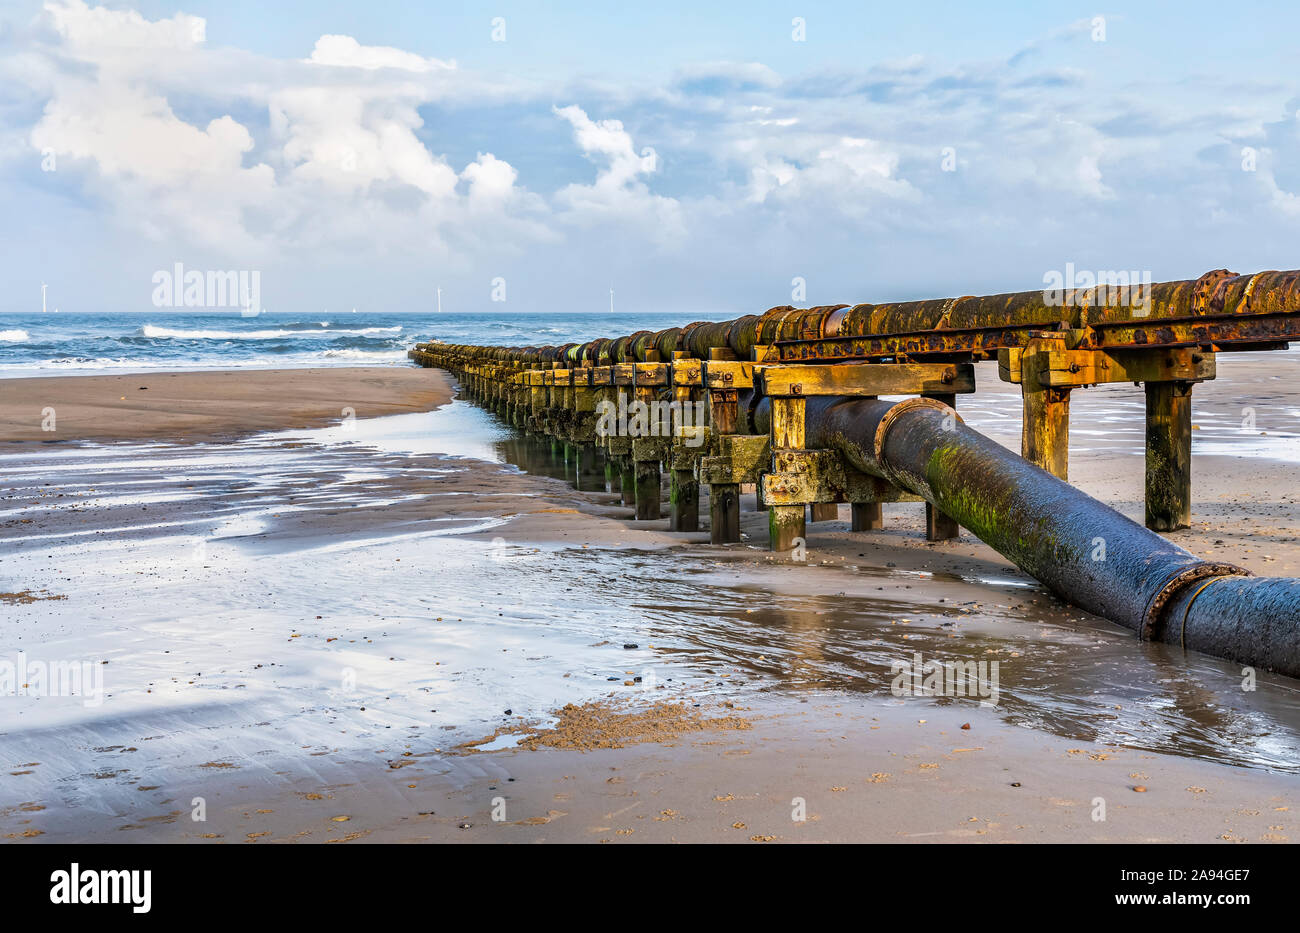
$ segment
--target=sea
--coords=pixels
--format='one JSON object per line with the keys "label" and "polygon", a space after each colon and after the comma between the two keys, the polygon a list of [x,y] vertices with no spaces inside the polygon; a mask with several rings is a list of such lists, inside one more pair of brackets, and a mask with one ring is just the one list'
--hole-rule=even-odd
{"label": "sea", "polygon": [[727,319],[736,315],[722,312],[712,317],[689,313],[529,312],[508,313],[332,312],[315,315],[268,313],[245,317],[235,311],[154,311],[149,312],[0,314],[0,377],[55,375],[117,371],[247,368],[276,368],[407,364],[406,352],[413,344],[435,340],[453,343],[520,346],[552,345],[683,325],[700,319]]}

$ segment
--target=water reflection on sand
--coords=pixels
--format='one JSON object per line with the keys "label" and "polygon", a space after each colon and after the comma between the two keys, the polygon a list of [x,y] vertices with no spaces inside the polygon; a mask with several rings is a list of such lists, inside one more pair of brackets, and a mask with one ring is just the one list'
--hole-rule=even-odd
{"label": "water reflection on sand", "polygon": [[919,574],[866,560],[840,566],[762,566],[748,547],[635,550],[527,541],[505,532],[511,513],[558,488],[533,478],[542,475],[599,491],[605,479],[548,442],[506,430],[480,409],[459,401],[437,412],[204,445],[27,446],[0,455],[8,499],[0,500],[0,591],[47,590],[66,599],[0,607],[7,622],[2,654],[109,661],[105,703],[94,708],[68,697],[9,697],[3,731],[10,762],[40,764],[0,783],[0,803],[51,799],[94,806],[126,806],[134,787],[159,785],[174,769],[225,764],[270,776],[338,752],[410,747],[426,752],[487,733],[508,718],[540,716],[566,701],[659,687],[701,696],[767,691],[848,693],[883,708],[904,703],[972,704],[971,698],[902,699],[891,694],[891,664],[919,652],[934,660],[999,661],[998,714],[1011,723],[1076,739],[1282,771],[1300,771],[1300,692],[1293,681],[1261,675],[1258,691],[1245,692],[1237,665],[1135,640],[1128,632],[1052,604],[1032,583],[1012,573]]}

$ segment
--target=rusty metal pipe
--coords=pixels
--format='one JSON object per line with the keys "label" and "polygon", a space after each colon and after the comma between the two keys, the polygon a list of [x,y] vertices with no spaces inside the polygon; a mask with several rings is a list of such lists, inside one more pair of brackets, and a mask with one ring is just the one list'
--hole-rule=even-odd
{"label": "rusty metal pipe", "polygon": [[[1300,676],[1300,580],[1253,577],[1236,565],[1202,560],[963,424],[953,409],[933,399],[912,399],[899,403],[865,399],[809,398],[806,409],[806,446],[838,450],[856,469],[882,477],[930,502],[1066,601],[1139,633],[1143,638],[1166,641],[1292,676]],[[769,406],[765,400],[755,408],[756,428],[767,430]]]}
{"label": "rusty metal pipe", "polygon": [[[643,331],[606,341],[593,350],[593,343],[539,348],[492,348],[521,356],[527,350],[537,353],[541,361],[599,359],[617,363],[645,361],[647,349],[657,349],[661,360],[671,360],[673,351],[683,351],[696,358],[708,360],[714,351],[727,351],[743,361],[758,344],[781,346],[781,360],[894,358],[899,355],[970,354],[988,358],[1001,348],[1023,346],[1038,330],[1075,330],[1083,345],[1110,348],[1187,345],[1259,347],[1300,338],[1300,271],[1265,271],[1244,276],[1219,268],[1195,279],[1145,284],[1136,292],[1130,287],[1104,284],[1085,289],[1035,290],[988,296],[969,296],[876,304],[841,305],[796,309],[786,306],[717,323],[701,322],[653,333]],[[460,347],[466,357],[481,356],[489,347]]]}

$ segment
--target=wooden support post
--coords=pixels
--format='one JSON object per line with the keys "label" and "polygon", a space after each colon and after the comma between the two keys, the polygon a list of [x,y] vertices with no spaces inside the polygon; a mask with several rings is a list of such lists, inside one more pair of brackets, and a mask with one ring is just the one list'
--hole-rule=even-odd
{"label": "wooden support post", "polygon": [[[709,487],[710,542],[715,544],[740,542],[740,483],[712,483]],[[706,378],[706,389],[708,393],[708,414],[710,433],[715,436],[735,434],[738,420],[738,391],[734,386],[734,381],[730,385],[720,378]],[[711,351],[711,360],[719,362],[734,360],[734,354],[721,355]]]}
{"label": "wooden support post", "polygon": [[702,383],[702,374],[699,362],[690,360],[684,351],[674,351],[674,364],[670,371],[673,399],[679,406],[675,415],[676,423],[671,425],[673,442],[670,449],[671,469],[669,529],[673,531],[693,532],[699,529],[699,483],[694,470],[698,452],[693,452],[690,457],[683,457],[684,452],[695,450],[686,446],[689,440],[694,441],[695,435],[688,439],[687,432],[699,432],[699,440],[703,440],[703,426],[695,416],[694,397]]}
{"label": "wooden support post", "polygon": [[542,376],[541,372],[529,372],[529,413],[535,421],[544,411],[546,403],[546,390],[544,385],[541,381]]}
{"label": "wooden support post", "polygon": [[660,464],[656,461],[635,461],[635,497],[636,511],[635,516],[637,520],[658,520],[661,516],[661,477]]}
{"label": "wooden support post", "polygon": [[689,532],[698,531],[699,515],[699,485],[692,470],[672,469],[671,474],[670,499],[670,518],[669,529],[673,531]]}
{"label": "wooden support post", "polygon": [[[637,439],[634,435],[633,442],[636,498],[636,511],[635,516],[637,520],[658,520],[661,516],[661,465],[658,459],[647,459],[637,454]],[[636,383],[632,391],[635,401],[645,406],[642,419],[646,432],[653,432],[650,421],[657,395],[655,386]],[[652,366],[656,364],[635,364],[635,366]]]}
{"label": "wooden support post", "polygon": [[812,503],[809,507],[809,521],[814,522],[834,521],[838,520],[838,504],[833,502],[826,502],[824,503]]}
{"label": "wooden support post", "polygon": [[878,502],[856,502],[851,504],[851,531],[859,532],[879,529],[883,527],[883,519],[882,504]]}
{"label": "wooden support post", "polygon": [[[773,397],[771,401],[770,434],[772,451],[775,458],[778,450],[799,450],[804,449],[806,400],[802,397]],[[770,549],[774,551],[787,551],[795,547],[796,540],[804,538],[806,533],[805,507],[801,505],[773,505],[768,508]]]}
{"label": "wooden support post", "polygon": [[1191,382],[1145,382],[1146,416],[1145,523],[1148,528],[1157,531],[1170,531],[1190,527],[1191,506]]}
{"label": "wooden support post", "polygon": [[[925,506],[925,515],[926,537],[927,541],[939,541],[959,538],[960,528],[957,522],[927,502]],[[925,393],[923,397],[930,398],[941,402],[955,409],[956,405],[956,394]]]}
{"label": "wooden support post", "polygon": [[1067,477],[1068,395],[1071,388],[1106,383],[1130,382],[1144,384],[1146,397],[1146,525],[1153,530],[1166,531],[1190,526],[1190,474],[1191,388],[1195,383],[1216,378],[1216,354],[1197,347],[1162,347],[1113,349],[1080,347],[1070,348],[1067,335],[1039,334],[1022,349],[1004,348],[999,351],[999,374],[1005,381],[1022,383],[1025,403],[1023,455],[1063,479]]}
{"label": "wooden support post", "polygon": [[925,506],[926,536],[927,541],[939,541],[955,539],[959,536],[959,524],[927,502]]}
{"label": "wooden support post", "polygon": [[699,482],[709,486],[713,544],[740,540],[740,492],[742,484],[760,481],[763,472],[771,468],[771,449],[769,436],[724,434],[711,436],[709,453],[698,462]]}
{"label": "wooden support post", "polygon": [[732,483],[714,484],[709,487],[710,525],[710,542],[714,544],[740,542],[740,485]]}
{"label": "wooden support post", "polygon": [[1023,406],[1022,423],[1022,456],[1062,480],[1068,479],[1069,410],[1070,387],[1048,385],[1051,352],[1065,349],[1065,335],[1050,334],[1041,334],[1028,341],[1020,357]]}
{"label": "wooden support post", "polygon": [[636,476],[631,459],[623,456],[619,461],[620,488],[622,504],[626,506],[636,506]]}

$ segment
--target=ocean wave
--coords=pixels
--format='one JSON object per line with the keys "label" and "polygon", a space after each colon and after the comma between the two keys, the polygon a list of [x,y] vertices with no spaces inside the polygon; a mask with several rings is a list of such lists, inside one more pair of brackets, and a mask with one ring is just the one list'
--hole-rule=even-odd
{"label": "ocean wave", "polygon": [[286,329],[292,330],[311,331],[329,328],[335,326],[335,322],[324,320],[318,321],[298,321],[281,324],[280,326]]}
{"label": "ocean wave", "polygon": [[0,341],[5,342],[26,342],[29,338],[29,332],[19,329],[10,329],[8,330],[0,330]]}
{"label": "ocean wave", "polygon": [[325,358],[342,359],[404,360],[406,360],[406,349],[392,350],[365,350],[348,348],[346,349],[327,349],[320,355]]}
{"label": "ocean wave", "polygon": [[352,361],[367,360],[376,364],[401,364],[406,362],[405,351],[328,350],[323,352],[301,352],[285,356],[268,356],[262,355],[246,358],[217,357],[189,359],[126,357],[99,357],[69,356],[17,362],[0,361],[0,376],[42,371],[49,372],[119,370],[143,371],[148,370],[182,371],[197,370],[300,368],[348,364]]}
{"label": "ocean wave", "polygon": [[[313,332],[301,329],[252,330],[246,331],[192,330],[173,329],[150,324],[146,324],[137,331],[137,335],[148,338],[161,338],[203,340],[255,340],[278,339],[289,337],[311,336]],[[399,334],[402,330],[402,325],[387,327],[372,327],[356,329],[321,329],[318,333],[323,336],[336,337],[342,335]]]}

